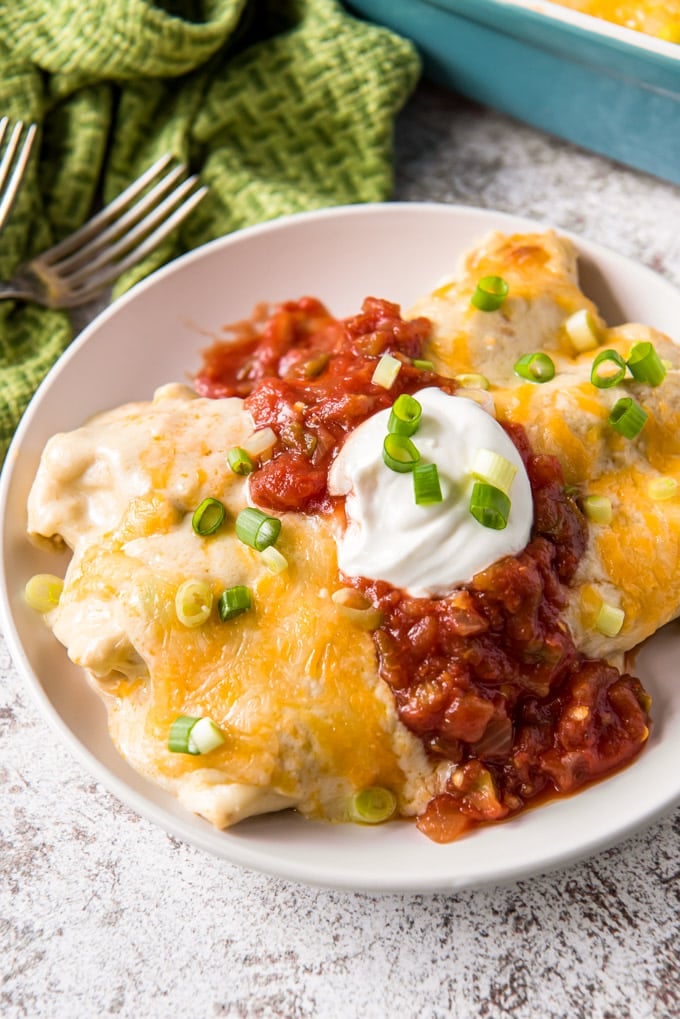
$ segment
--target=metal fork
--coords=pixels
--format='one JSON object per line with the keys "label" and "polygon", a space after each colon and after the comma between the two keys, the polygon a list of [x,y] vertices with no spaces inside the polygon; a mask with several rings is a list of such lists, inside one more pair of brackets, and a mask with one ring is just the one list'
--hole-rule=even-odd
{"label": "metal fork", "polygon": [[[20,188],[28,161],[37,128],[34,124],[29,125],[24,135],[24,121],[16,121],[0,162],[0,231],[4,227]],[[0,118],[0,148],[4,141],[10,122],[8,116]]]}
{"label": "metal fork", "polygon": [[10,298],[27,300],[52,308],[74,307],[90,302],[126,270],[133,266],[154,249],[193,209],[207,193],[207,188],[198,186],[198,177],[191,176],[179,182],[187,171],[183,165],[173,165],[173,155],[165,154],[115,199],[70,236],[20,268],[9,283],[0,283],[0,299]]}

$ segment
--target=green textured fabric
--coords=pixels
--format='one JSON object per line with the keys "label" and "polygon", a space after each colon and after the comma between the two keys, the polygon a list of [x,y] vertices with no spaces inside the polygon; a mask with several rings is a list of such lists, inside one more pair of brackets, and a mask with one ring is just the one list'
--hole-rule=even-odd
{"label": "green textured fabric", "polygon": [[[0,238],[0,279],[8,279],[20,263],[69,233],[89,216],[98,200],[108,201],[165,151],[171,151],[199,173],[211,191],[176,234],[117,284],[117,293],[183,251],[238,228],[304,209],[388,198],[391,187],[391,148],[394,117],[418,79],[419,63],[412,46],[384,30],[355,20],[333,0],[133,0],[0,0],[0,113],[41,124],[40,145],[9,223]],[[27,402],[43,375],[73,338],[68,315],[6,300],[0,303],[0,460]]]}

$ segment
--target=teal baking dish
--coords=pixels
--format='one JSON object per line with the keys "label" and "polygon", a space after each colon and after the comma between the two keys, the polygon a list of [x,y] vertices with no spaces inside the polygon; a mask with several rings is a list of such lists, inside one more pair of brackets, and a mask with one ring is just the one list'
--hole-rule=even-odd
{"label": "teal baking dish", "polygon": [[427,76],[477,101],[599,153],[680,185],[680,44],[662,41],[541,0],[350,0],[353,12],[385,25],[414,41],[422,55]]}

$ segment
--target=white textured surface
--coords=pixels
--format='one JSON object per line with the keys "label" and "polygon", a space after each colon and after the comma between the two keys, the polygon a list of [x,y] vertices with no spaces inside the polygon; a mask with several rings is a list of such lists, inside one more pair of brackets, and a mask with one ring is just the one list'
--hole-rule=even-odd
{"label": "white textured surface", "polygon": [[[622,845],[568,870],[504,888],[463,893],[455,897],[371,897],[312,890],[239,870],[174,840],[130,812],[90,779],[47,727],[26,694],[0,640],[0,1014],[4,1017],[78,1017],[184,1015],[267,1019],[409,1017],[478,1019],[673,1019],[680,1014],[680,810]],[[492,207],[549,221],[606,244],[654,268],[680,286],[680,194],[676,188],[595,157],[424,85],[402,116],[398,129],[396,197],[403,200],[429,199]]]}

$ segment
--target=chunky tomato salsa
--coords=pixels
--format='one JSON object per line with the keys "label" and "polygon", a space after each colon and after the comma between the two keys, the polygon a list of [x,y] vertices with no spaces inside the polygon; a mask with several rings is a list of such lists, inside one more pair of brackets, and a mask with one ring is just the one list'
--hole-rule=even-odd
{"label": "chunky tomato salsa", "polygon": [[[455,763],[448,789],[433,799],[418,820],[419,828],[435,841],[450,841],[474,824],[502,819],[540,797],[569,793],[627,763],[639,752],[648,731],[650,700],[639,680],[601,660],[589,660],[578,652],[563,618],[566,594],[587,543],[587,525],[574,498],[565,488],[558,459],[534,453],[521,426],[504,425],[524,461],[532,489],[534,518],[531,540],[521,555],[504,557],[444,598],[415,598],[387,583],[363,578],[345,578],[380,611],[382,622],[373,633],[381,676],[391,689],[402,721],[421,740],[428,753]],[[402,320],[398,305],[368,297],[359,316],[336,320],[317,299],[303,298],[257,314],[233,329],[233,337],[208,349],[194,383],[199,394],[210,397],[242,396],[258,428],[270,427],[278,438],[273,450],[251,475],[251,495],[259,505],[279,511],[326,513],[339,509],[327,488],[328,470],[346,435],[369,416],[392,405],[398,395],[433,386],[455,395],[457,382],[437,374],[422,356],[431,329],[428,319]],[[388,352],[403,364],[390,390],[371,382],[378,358]]]}

